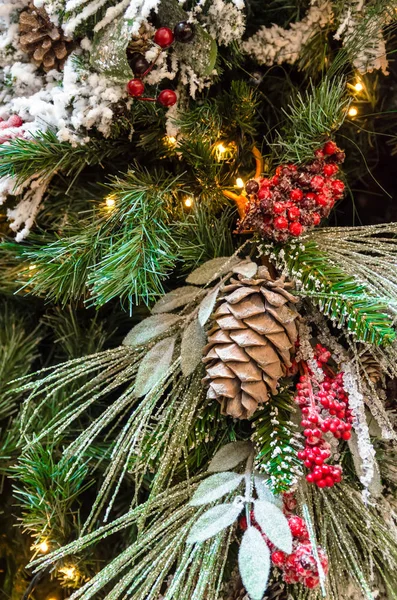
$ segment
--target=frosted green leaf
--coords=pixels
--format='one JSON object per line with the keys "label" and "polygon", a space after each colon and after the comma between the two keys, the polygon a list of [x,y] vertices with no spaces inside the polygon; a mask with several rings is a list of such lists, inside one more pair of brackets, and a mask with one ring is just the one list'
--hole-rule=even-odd
{"label": "frosted green leaf", "polygon": [[278,496],[274,495],[269,488],[264,477],[260,475],[255,475],[254,478],[255,487],[259,500],[270,502],[274,504],[280,508],[282,508],[283,504],[282,499]]}
{"label": "frosted green leaf", "polygon": [[227,504],[220,504],[210,509],[203,514],[199,518],[193,526],[187,538],[187,543],[191,544],[204,541],[214,536],[221,531],[235,522],[241,512],[243,507],[229,503]]}
{"label": "frosted green leaf", "polygon": [[292,553],[292,535],[288,524],[288,520],[280,509],[272,503],[270,502],[260,500],[254,502],[254,515],[256,520],[262,531],[276,547],[288,554]]}
{"label": "frosted green leaf", "polygon": [[193,506],[197,506],[210,503],[220,498],[226,494],[235,490],[239,485],[245,475],[231,472],[223,472],[212,475],[202,482],[201,482],[189,503]]}
{"label": "frosted green leaf", "polygon": [[249,527],[245,532],[242,538],[239,551],[238,558],[239,569],[243,584],[251,600],[262,600],[268,581],[270,569],[270,551],[260,532],[254,527]]}
{"label": "frosted green leaf", "polygon": [[234,273],[240,274],[247,278],[251,278],[255,276],[257,272],[258,268],[258,266],[255,262],[251,261],[243,261],[234,267],[233,270]]}
{"label": "frosted green leaf", "polygon": [[227,471],[235,467],[248,457],[253,451],[253,445],[248,441],[238,441],[236,442],[232,442],[222,447],[214,456],[209,465],[208,470],[210,472],[214,472]]}
{"label": "frosted green leaf", "polygon": [[201,294],[203,294],[203,290],[201,288],[194,286],[182,286],[166,294],[153,306],[152,311],[153,314],[166,313],[174,310],[185,305],[194,300]]}
{"label": "frosted green leaf", "polygon": [[132,328],[123,341],[123,345],[134,347],[142,345],[154,339],[167,331],[171,327],[181,320],[181,317],[171,314],[160,314],[151,316],[145,319]]}
{"label": "frosted green leaf", "polygon": [[134,391],[136,396],[139,397],[146,395],[154,386],[165,375],[169,368],[172,360],[176,337],[170,337],[160,341],[146,354],[141,363],[138,370]]}
{"label": "frosted green leaf", "polygon": [[204,285],[209,283],[218,277],[232,270],[235,265],[242,261],[236,257],[218,257],[208,261],[193,271],[186,279],[187,283],[191,283],[197,285]]}
{"label": "frosted green leaf", "polygon": [[189,376],[201,362],[203,354],[203,349],[207,340],[204,330],[197,320],[193,320],[184,331],[181,344],[181,368],[184,376]]}
{"label": "frosted green leaf", "polygon": [[198,320],[200,325],[204,326],[206,322],[207,322],[213,311],[219,291],[219,287],[216,287],[203,299],[199,307]]}
{"label": "frosted green leaf", "polygon": [[124,19],[124,15],[121,14],[118,18],[112,21],[104,28],[94,34],[90,61],[92,66],[96,71],[123,83],[134,77],[133,73],[127,59],[126,49],[131,39],[131,33],[133,22],[129,22]]}

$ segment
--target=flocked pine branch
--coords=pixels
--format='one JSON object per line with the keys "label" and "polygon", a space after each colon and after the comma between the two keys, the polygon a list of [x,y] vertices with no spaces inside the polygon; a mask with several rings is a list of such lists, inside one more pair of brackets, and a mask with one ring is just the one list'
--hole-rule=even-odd
{"label": "flocked pine branch", "polygon": [[296,281],[298,293],[304,297],[309,297],[319,308],[326,315],[339,327],[343,327],[360,341],[368,342],[379,345],[392,342],[396,337],[392,319],[389,313],[387,302],[387,295],[378,289],[378,294],[374,295],[373,290],[358,279],[344,271],[342,267],[332,261],[325,251],[320,250],[315,241],[309,238],[301,243],[291,243],[285,248],[268,249],[278,265],[289,273],[290,277]]}

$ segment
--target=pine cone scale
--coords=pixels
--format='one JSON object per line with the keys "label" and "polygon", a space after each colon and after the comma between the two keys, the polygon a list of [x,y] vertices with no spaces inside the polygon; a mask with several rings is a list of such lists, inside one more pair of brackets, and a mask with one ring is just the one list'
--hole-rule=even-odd
{"label": "pine cone scale", "polygon": [[297,300],[284,288],[291,286],[282,279],[272,280],[266,268],[259,266],[257,278],[245,278],[239,274],[237,279],[233,278],[223,286],[213,316],[215,322],[208,334],[208,343],[204,350],[203,361],[206,365],[206,376],[203,382],[208,385],[208,398],[216,399],[220,402],[222,412],[235,418],[249,418],[259,406],[268,400],[269,392],[276,392],[279,379],[286,374],[286,370],[291,364],[291,356],[297,336],[296,321],[298,314],[294,306]]}

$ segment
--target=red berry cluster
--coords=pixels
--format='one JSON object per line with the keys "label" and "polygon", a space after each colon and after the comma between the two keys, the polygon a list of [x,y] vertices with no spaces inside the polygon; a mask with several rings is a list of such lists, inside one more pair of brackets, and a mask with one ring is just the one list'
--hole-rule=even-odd
{"label": "red berry cluster", "polygon": [[[275,548],[266,535],[262,533],[262,537],[266,542],[271,552],[271,556],[272,564],[282,570],[283,574],[283,580],[287,583],[302,583],[309,588],[316,588],[319,584],[319,575],[317,565],[309,538],[309,534],[304,520],[291,512],[296,509],[297,503],[293,493],[288,493],[283,496],[284,508],[293,539],[293,552],[289,555]],[[317,550],[321,564],[325,574],[328,572],[328,560],[325,553],[320,546]],[[247,521],[244,515],[239,522],[240,527],[244,532],[247,528]],[[261,532],[260,528],[255,520],[253,512],[251,510],[251,523]]]}
{"label": "red berry cluster", "polygon": [[174,31],[167,27],[161,27],[155,32],[153,40],[155,44],[160,48],[156,58],[150,64],[143,54],[136,52],[131,56],[130,64],[132,69],[137,77],[129,81],[127,85],[127,90],[130,96],[147,101],[157,101],[164,106],[169,107],[174,105],[177,101],[177,95],[173,90],[167,89],[161,91],[157,98],[143,98],[145,86],[142,80],[153,68],[158,58],[163,50],[170,47],[176,41],[185,43],[190,41],[194,35],[194,29],[192,24],[185,21],[176,24]]}
{"label": "red berry cluster", "polygon": [[298,237],[309,228],[319,225],[322,218],[328,216],[336,201],[343,197],[344,183],[335,177],[339,169],[339,165],[344,161],[345,155],[333,141],[328,141],[323,148],[316,151],[314,160],[307,164],[298,167],[294,165],[278,165],[274,176],[270,178],[262,178],[249,180],[245,186],[245,190],[249,199],[245,216],[240,223],[239,227],[240,231],[249,230],[257,231],[264,237],[283,242],[292,237]]}
{"label": "red berry cluster", "polygon": [[15,138],[19,138],[23,137],[24,131],[22,127],[24,121],[17,115],[13,115],[5,120],[0,117],[0,144],[1,144]]}
{"label": "red berry cluster", "polygon": [[343,387],[343,373],[334,374],[325,366],[331,354],[323,347],[317,344],[316,349],[317,364],[323,371],[325,376],[322,382],[316,382],[306,364],[305,371],[297,385],[297,391],[295,401],[301,409],[302,415],[301,425],[304,429],[303,433],[306,439],[304,450],[298,451],[298,457],[310,471],[306,476],[307,482],[314,483],[320,488],[331,487],[342,480],[342,467],[325,464],[331,455],[330,444],[324,439],[323,434],[330,433],[337,439],[349,440],[351,436],[352,422],[352,413],[348,406],[348,397]]}

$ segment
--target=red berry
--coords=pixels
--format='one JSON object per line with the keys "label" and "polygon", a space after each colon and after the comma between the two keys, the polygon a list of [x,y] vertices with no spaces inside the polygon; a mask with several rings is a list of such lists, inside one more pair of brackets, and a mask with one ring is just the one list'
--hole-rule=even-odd
{"label": "red berry", "polygon": [[286,208],[285,203],[281,202],[275,202],[273,206],[273,210],[275,214],[282,214],[285,210]]}
{"label": "red berry", "polygon": [[351,433],[350,431],[346,431],[342,433],[342,439],[346,441],[348,441],[351,437]]}
{"label": "red berry", "polygon": [[297,188],[296,189],[292,189],[289,195],[290,199],[295,202],[300,202],[303,198],[303,193],[301,189]]}
{"label": "red berry", "polygon": [[270,198],[271,194],[271,193],[268,187],[262,187],[258,193],[258,199],[260,199],[261,200]]}
{"label": "red berry", "polygon": [[133,97],[141,97],[144,92],[145,87],[143,83],[140,79],[131,79],[127,84],[127,90],[129,95]]}
{"label": "red berry", "polygon": [[326,481],[323,479],[322,479],[318,481],[317,480],[316,484],[319,488],[323,488],[327,487]]}
{"label": "red berry", "polygon": [[169,107],[175,105],[177,101],[177,97],[176,93],[172,90],[168,89],[164,89],[166,90],[161,91],[157,99],[159,103],[166,107]]}
{"label": "red berry", "polygon": [[294,206],[288,210],[288,218],[293,221],[298,220],[301,214],[301,210],[298,207]]}
{"label": "red berry", "polygon": [[317,158],[319,159],[324,158],[324,153],[322,149],[317,149],[314,153],[316,157]]}
{"label": "red berry", "polygon": [[319,584],[319,578],[309,576],[304,579],[304,585],[310,589],[312,589],[316,588]]}
{"label": "red berry", "polygon": [[310,183],[312,188],[317,191],[318,190],[322,189],[324,185],[324,179],[323,177],[319,175],[315,175],[311,180]]}
{"label": "red berry", "polygon": [[10,116],[7,122],[8,126],[11,127],[18,127],[22,126],[23,122],[23,121],[19,116],[14,114],[15,115]]}
{"label": "red berry", "polygon": [[338,170],[338,166],[334,163],[329,163],[324,165],[323,170],[324,174],[328,177],[330,177],[335,174]]}
{"label": "red berry", "polygon": [[292,222],[289,227],[289,232],[294,236],[300,236],[303,230],[303,226],[298,222]]}
{"label": "red berry", "polygon": [[[276,173],[276,175],[274,175],[271,179],[271,184],[273,185],[277,185],[279,182],[279,177]],[[277,169],[276,172],[277,173]]]}
{"label": "red berry", "polygon": [[274,227],[278,230],[284,230],[288,228],[288,221],[285,217],[281,216],[274,218]]}
{"label": "red berry", "polygon": [[344,191],[345,186],[343,182],[340,180],[337,179],[332,181],[332,189],[335,194],[341,195]]}
{"label": "red berry", "polygon": [[328,206],[329,202],[328,199],[325,194],[321,193],[319,193],[316,198],[316,204],[319,206],[325,207]]}
{"label": "red berry", "polygon": [[321,221],[321,217],[318,212],[317,214],[316,212],[314,213],[312,213],[311,218],[312,216],[312,221],[313,225],[318,226]]}
{"label": "red berry", "polygon": [[239,521],[239,525],[241,529],[241,530],[245,531],[247,528],[248,527],[247,522],[246,516],[242,516]]}
{"label": "red berry", "polygon": [[293,536],[298,538],[307,537],[307,530],[305,522],[301,517],[297,516],[293,516],[288,519],[288,524],[291,532]]}
{"label": "red berry", "polygon": [[306,476],[306,478],[307,482],[312,483],[314,482],[314,477],[312,473],[308,473]]}
{"label": "red berry", "polygon": [[323,148],[324,153],[330,156],[331,155],[335,154],[338,150],[338,147],[335,142],[331,141],[327,141],[329,142],[326,142]]}
{"label": "red berry", "polygon": [[286,554],[283,552],[279,550],[276,551],[271,554],[271,559],[274,565],[280,567],[285,564],[286,558]]}
{"label": "red berry", "polygon": [[174,34],[172,30],[166,27],[161,27],[156,31],[153,39],[156,44],[162,48],[167,48],[173,43],[174,39]]}
{"label": "red berry", "polygon": [[326,486],[329,487],[333,487],[334,483],[334,481],[333,477],[329,476],[328,475],[325,479]]}

